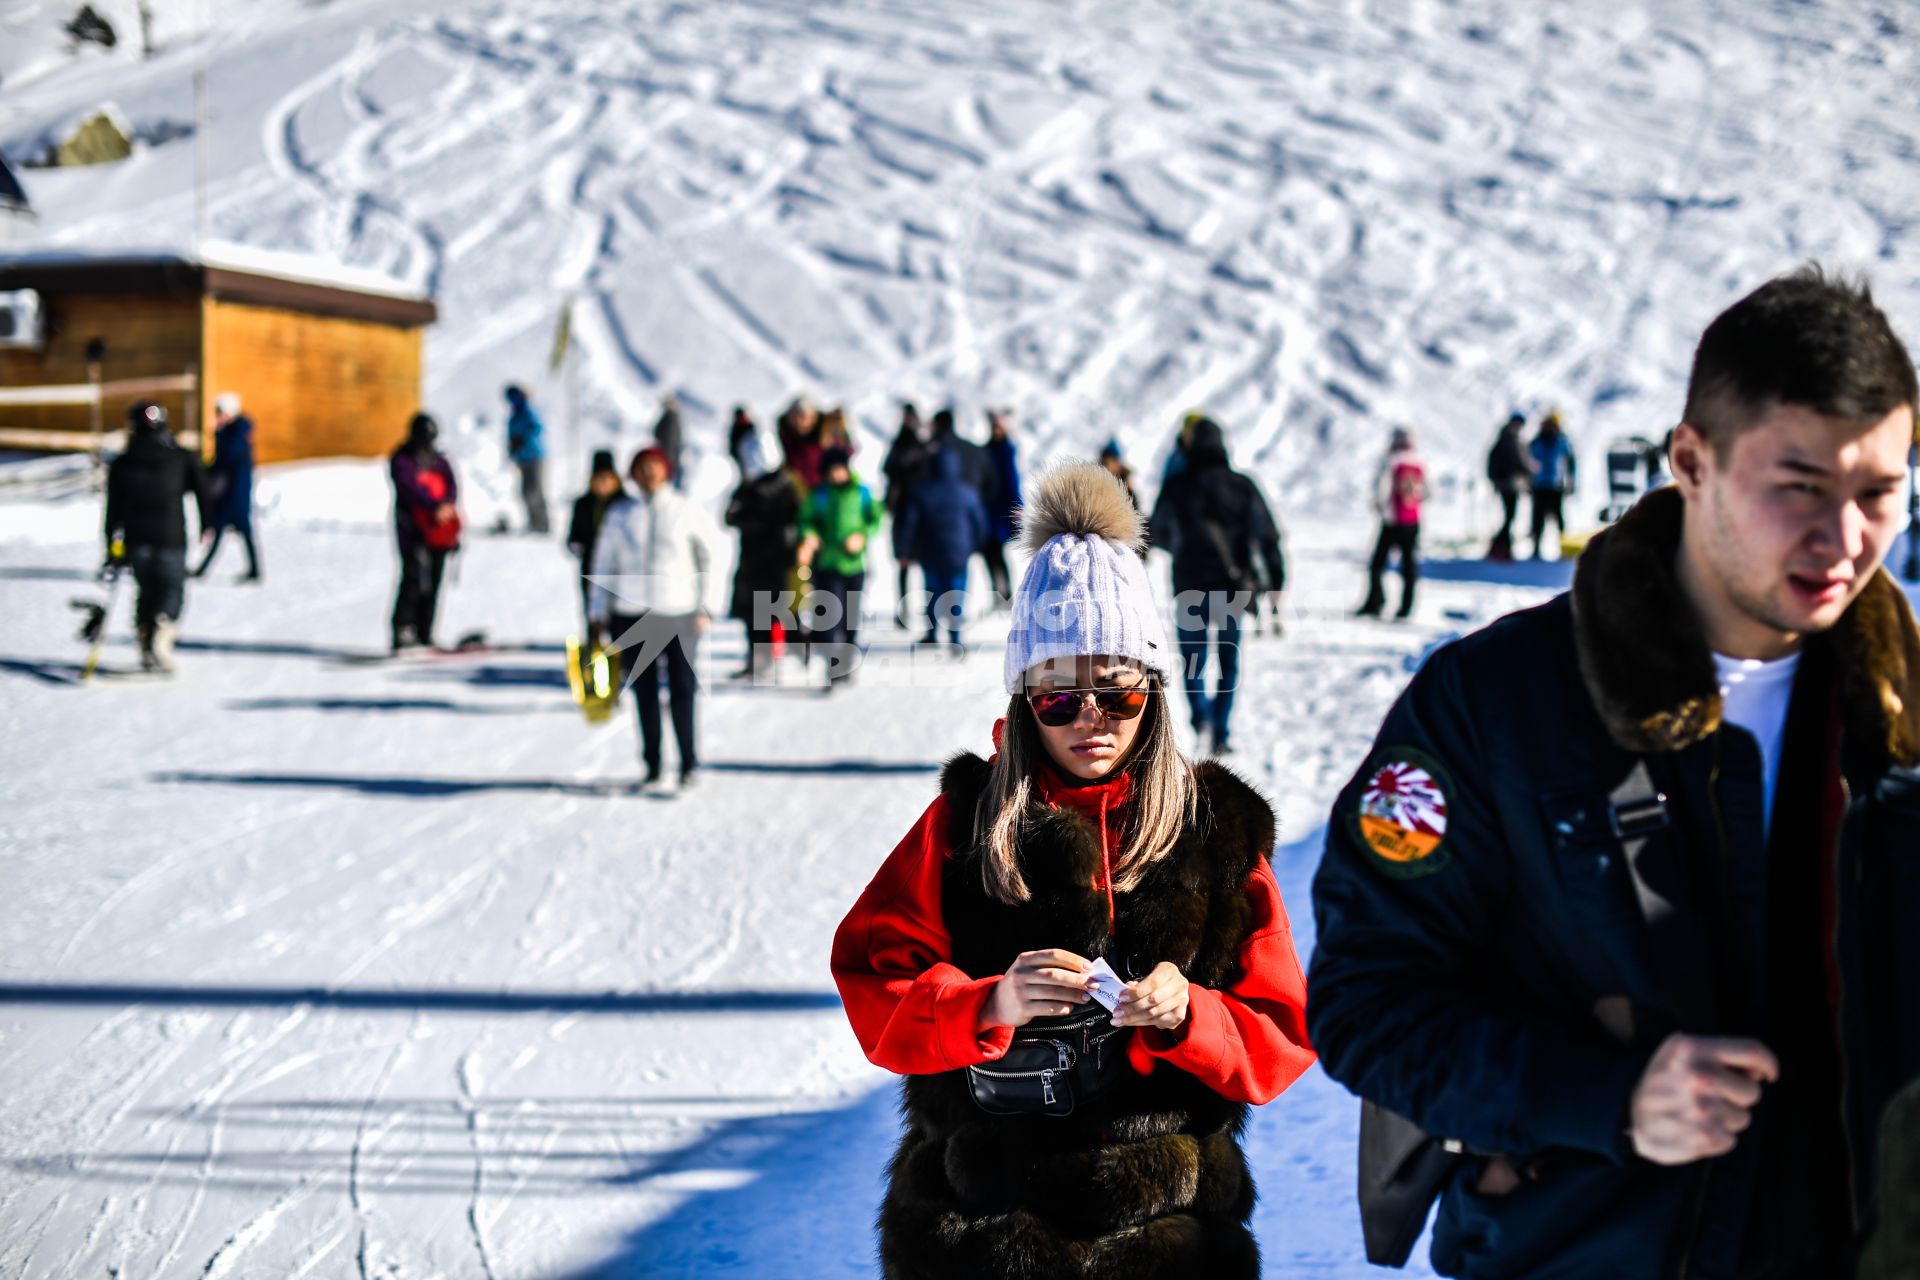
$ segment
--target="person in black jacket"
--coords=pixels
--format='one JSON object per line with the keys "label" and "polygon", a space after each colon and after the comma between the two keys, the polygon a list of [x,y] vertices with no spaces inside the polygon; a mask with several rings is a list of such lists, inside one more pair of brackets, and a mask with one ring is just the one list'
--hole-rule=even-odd
{"label": "person in black jacket", "polygon": [[213,461],[208,473],[212,502],[210,542],[199,565],[192,572],[191,577],[204,577],[217,553],[225,530],[232,529],[241,539],[247,556],[248,572],[238,581],[258,584],[262,578],[252,522],[254,454],[252,422],[241,411],[241,401],[237,393],[222,393],[215,401],[216,430]]}
{"label": "person in black jacket", "polygon": [[1512,561],[1512,527],[1517,515],[1519,498],[1531,483],[1532,469],[1521,437],[1526,425],[1525,417],[1515,410],[1502,426],[1487,459],[1487,476],[1501,504],[1502,522],[1490,546],[1487,558],[1496,561]]}
{"label": "person in black jacket", "polygon": [[437,423],[423,411],[410,419],[408,436],[389,458],[389,470],[395,493],[395,528],[400,564],[400,575],[391,620],[392,648],[396,653],[409,648],[433,646],[432,634],[447,557],[459,548],[461,525],[457,507],[457,483],[451,464],[437,448]]}
{"label": "person in black jacket", "polygon": [[[1184,451],[1186,465],[1164,484],[1150,520],[1151,545],[1171,553],[1176,616],[1191,724],[1203,744],[1210,733],[1213,753],[1230,754],[1230,719],[1239,672],[1238,642],[1242,615],[1260,590],[1268,592],[1277,615],[1277,595],[1285,587],[1285,564],[1275,520],[1256,482],[1231,468],[1222,429],[1209,418],[1194,422]],[[1205,682],[1208,652],[1216,643],[1220,675],[1210,696]]]}
{"label": "person in black jacket", "polygon": [[1881,559],[1895,538],[1917,389],[1912,360],[1865,289],[1807,270],[1767,283],[1714,320],[1700,342],[1673,451],[1676,485],[1646,496],[1580,556],[1571,592],[1438,650],[1389,713],[1371,755],[1336,801],[1313,891],[1318,944],[1309,969],[1309,1031],[1329,1075],[1460,1154],[1442,1156],[1431,1261],[1442,1275],[1848,1280],[1858,1239],[1875,1221],[1876,1126],[1889,1099],[1920,1070],[1920,627]]}
{"label": "person in black jacket", "polygon": [[960,478],[960,458],[953,450],[941,450],[932,455],[931,472],[915,485],[894,527],[906,562],[920,565],[927,597],[923,643],[936,644],[940,627],[944,624],[956,649],[961,645],[968,566],[975,551],[989,535],[990,518],[976,491]]}
{"label": "person in black jacket", "polygon": [[184,607],[187,545],[184,503],[189,492],[194,496],[203,539],[210,538],[211,494],[201,462],[193,452],[180,448],[170,436],[166,411],[158,404],[143,402],[129,407],[127,449],[108,467],[104,524],[110,560],[116,545],[137,586],[136,630],[143,670],[172,672],[176,628]]}
{"label": "person in black jacket", "polygon": [[589,578],[594,546],[602,521],[611,505],[626,495],[612,452],[604,449],[594,452],[588,488],[574,503],[567,538],[568,551],[578,560],[583,611],[587,626],[591,628],[591,618],[587,615],[592,585]]}
{"label": "person in black jacket", "polygon": [[725,523],[738,530],[740,543],[732,589],[730,615],[746,626],[749,640],[748,660],[734,677],[758,679],[772,665],[775,649],[775,619],[785,611],[780,598],[790,590],[790,579],[797,562],[800,492],[794,476],[785,469],[772,469],[742,482],[734,491],[725,513]]}
{"label": "person in black jacket", "polygon": [[948,406],[936,411],[931,421],[930,451],[951,450],[960,458],[960,478],[980,495],[983,504],[990,513],[996,509],[999,491],[995,467],[985,448],[959,435],[953,409]]}
{"label": "person in black jacket", "polygon": [[896,562],[897,584],[896,624],[902,627],[910,625],[907,611],[910,559],[905,550],[900,535],[900,519],[915,484],[925,472],[929,454],[929,443],[925,427],[914,403],[904,402],[899,430],[889,448],[882,465],[886,486],[883,502],[892,520],[892,549]]}

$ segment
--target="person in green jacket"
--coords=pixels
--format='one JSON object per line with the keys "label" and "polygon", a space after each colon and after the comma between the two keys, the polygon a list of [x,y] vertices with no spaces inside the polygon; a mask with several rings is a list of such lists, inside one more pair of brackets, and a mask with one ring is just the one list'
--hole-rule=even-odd
{"label": "person in green jacket", "polygon": [[828,660],[828,692],[850,677],[857,660],[857,632],[861,616],[867,547],[881,527],[882,507],[850,470],[850,454],[841,447],[828,447],[821,455],[821,484],[810,493],[801,508],[799,524],[801,539],[798,554],[803,588],[811,597],[806,606],[809,622],[810,652]]}

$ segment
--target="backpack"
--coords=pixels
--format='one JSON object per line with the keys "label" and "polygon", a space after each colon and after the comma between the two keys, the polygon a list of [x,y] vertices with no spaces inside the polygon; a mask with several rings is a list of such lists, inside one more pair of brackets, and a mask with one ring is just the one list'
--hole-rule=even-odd
{"label": "backpack", "polygon": [[[415,509],[411,514],[425,544],[430,550],[451,551],[459,548],[462,523],[457,511],[443,521],[435,521],[432,512]],[[421,486],[434,500],[437,505],[445,502],[449,487],[446,478],[438,470],[422,470],[418,479]]]}

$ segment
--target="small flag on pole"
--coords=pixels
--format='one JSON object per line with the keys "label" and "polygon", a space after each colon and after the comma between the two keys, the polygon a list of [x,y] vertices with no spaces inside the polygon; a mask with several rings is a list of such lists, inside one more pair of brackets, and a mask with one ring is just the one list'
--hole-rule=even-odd
{"label": "small flag on pole", "polygon": [[549,371],[558,371],[563,365],[571,345],[571,317],[572,301],[570,297],[562,306],[557,320],[549,363]]}

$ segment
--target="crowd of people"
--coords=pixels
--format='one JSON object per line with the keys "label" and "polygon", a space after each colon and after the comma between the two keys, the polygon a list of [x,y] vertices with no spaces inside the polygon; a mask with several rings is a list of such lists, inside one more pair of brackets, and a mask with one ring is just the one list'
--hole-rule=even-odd
{"label": "crowd of people", "polygon": [[[1243,613],[1287,583],[1279,527],[1256,482],[1233,468],[1220,424],[1198,413],[1183,422],[1149,515],[1116,444],[1024,491],[1010,413],[990,412],[983,444],[905,404],[875,492],[857,475],[846,415],[795,400],[778,418],[774,461],[746,408],[735,410],[728,444],[740,474],[725,515],[740,541],[731,612],[748,626],[750,678],[786,638],[826,651],[828,690],[851,678],[869,553],[890,522],[902,600],[916,565],[929,601],[908,623],[929,643],[959,645],[973,557],[1010,622],[992,757],[950,761],[934,801],[881,867],[834,937],[832,970],[868,1058],[907,1077],[904,1131],[878,1223],[887,1276],[1257,1276],[1252,1179],[1238,1141],[1249,1107],[1273,1099],[1315,1061],[1364,1100],[1359,1151],[1363,1234],[1372,1261],[1402,1263],[1437,1199],[1432,1260],[1442,1274],[1877,1280],[1914,1273],[1920,1105],[1920,627],[1882,562],[1900,530],[1918,390],[1911,357],[1865,289],[1807,270],[1769,282],[1716,319],[1701,338],[1662,483],[1589,544],[1567,593],[1441,648],[1419,668],[1330,814],[1312,896],[1318,945],[1303,975],[1272,869],[1274,810],[1218,759],[1191,761],[1174,736],[1173,688],[1205,753],[1228,754]],[[567,527],[588,631],[619,650],[637,705],[647,779],[662,777],[664,681],[683,786],[697,774],[695,646],[713,614],[718,525],[680,486],[678,407],[671,404],[623,477],[603,450]],[[167,666],[188,575],[185,502],[198,502],[207,570],[225,530],[240,535],[259,579],[250,515],[251,429],[236,397],[221,396],[212,470],[172,441],[160,406],[137,404],[105,492],[110,556],[135,578],[142,662]],[[462,535],[456,476],[423,412],[390,460],[400,572],[391,628],[396,649],[431,642],[441,576]],[[1557,413],[1528,441],[1515,413],[1487,459],[1504,514],[1493,550],[1509,555],[1519,493],[1530,495],[1535,555],[1574,483],[1574,453]],[[1401,617],[1412,609],[1427,472],[1410,429],[1395,430],[1371,492],[1380,523],[1363,615],[1382,612],[1386,564],[1401,557]],[[545,526],[539,415],[510,387],[510,445],[534,529]],[[1148,581],[1148,546],[1171,558],[1174,636]],[[803,594],[821,607],[801,624],[777,603]],[[1015,584],[1004,551],[1016,533],[1029,560]]]}

